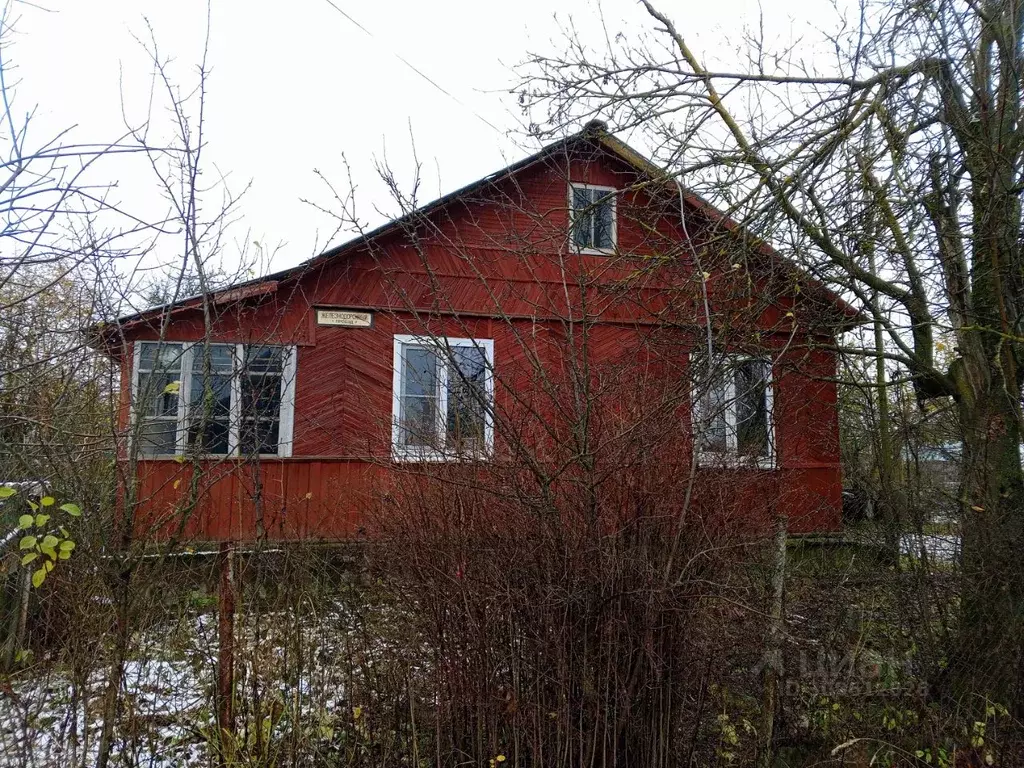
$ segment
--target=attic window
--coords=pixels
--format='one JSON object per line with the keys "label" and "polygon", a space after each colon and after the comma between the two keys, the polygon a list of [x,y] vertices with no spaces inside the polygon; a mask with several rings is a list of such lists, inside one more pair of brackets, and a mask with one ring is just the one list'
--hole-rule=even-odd
{"label": "attic window", "polygon": [[614,250],[616,243],[616,211],[615,188],[581,184],[571,184],[570,189],[570,198],[572,241],[574,248],[581,252],[593,252],[606,253]]}

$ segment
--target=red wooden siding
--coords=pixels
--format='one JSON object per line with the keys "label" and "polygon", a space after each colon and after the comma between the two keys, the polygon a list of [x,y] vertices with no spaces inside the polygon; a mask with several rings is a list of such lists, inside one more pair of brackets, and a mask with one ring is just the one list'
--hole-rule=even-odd
{"label": "red wooden siding", "polygon": [[[395,471],[390,464],[393,337],[402,332],[494,339],[498,418],[534,441],[539,452],[552,434],[532,423],[524,402],[540,414],[557,412],[557,400],[572,393],[555,385],[579,350],[566,338],[564,319],[586,310],[597,321],[588,338],[588,359],[610,393],[616,385],[627,399],[685,381],[688,351],[703,320],[703,304],[695,287],[693,249],[702,249],[710,223],[689,211],[685,239],[675,205],[631,192],[618,202],[618,246],[631,258],[571,254],[566,250],[568,180],[624,188],[636,178],[632,168],[597,151],[584,159],[548,161],[526,169],[494,191],[457,201],[434,217],[415,248],[403,232],[379,238],[369,247],[314,266],[265,297],[215,307],[211,341],[294,343],[298,349],[292,457],[251,463],[228,459],[204,463],[197,479],[194,467],[171,460],[139,461],[137,532],[159,539],[179,534],[189,540],[347,538],[362,536],[366,512],[377,504]],[[839,525],[840,481],[834,357],[819,347],[823,337],[796,297],[754,304],[776,277],[770,269],[745,264],[738,268],[710,251],[701,256],[715,311],[729,314],[740,338],[756,329],[761,342],[786,351],[775,372],[774,399],[779,468],[770,471],[718,470],[720,482],[708,484],[697,506],[737,508],[755,522],[781,511],[789,512],[794,532],[833,529]],[[371,329],[316,326],[315,306],[362,308],[375,312]],[[195,340],[204,336],[201,314],[189,310],[176,315],[165,336],[169,340]],[[122,427],[127,428],[130,348],[123,349]],[[686,404],[679,409],[680,456],[689,452],[689,410]],[[137,324],[127,340],[155,338],[156,327]],[[505,454],[499,429],[496,461]]]}
{"label": "red wooden siding", "polygon": [[355,460],[293,458],[289,459],[263,459],[256,463],[227,460],[204,463],[201,481],[194,492],[189,489],[195,468],[168,460],[140,461],[138,469],[139,511],[136,522],[136,533],[148,539],[161,540],[180,535],[184,540],[229,540],[251,541],[261,537],[285,540],[312,538],[334,539],[357,538],[361,533],[360,511],[366,508],[366,494],[378,469],[367,462]]}

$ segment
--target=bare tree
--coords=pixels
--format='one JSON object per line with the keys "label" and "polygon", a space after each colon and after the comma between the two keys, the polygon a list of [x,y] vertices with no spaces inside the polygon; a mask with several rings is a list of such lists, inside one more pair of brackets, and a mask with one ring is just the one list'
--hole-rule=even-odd
{"label": "bare tree", "polygon": [[29,269],[50,276],[50,282],[38,285],[35,292],[41,292],[84,265],[94,265],[98,260],[112,262],[125,253],[118,251],[118,242],[134,236],[160,230],[161,221],[143,221],[112,197],[113,182],[99,171],[103,162],[112,156],[144,153],[150,148],[133,140],[129,132],[107,143],[78,143],[72,140],[73,126],[49,135],[37,136],[34,109],[20,110],[16,96],[18,81],[12,54],[18,5],[7,1],[0,12],[0,136],[5,150],[0,163],[0,244],[0,289],[5,292],[0,312],[20,301],[30,300],[34,294],[5,290],[9,282]]}
{"label": "bare tree", "polygon": [[[265,253],[241,246],[231,275],[222,266],[239,195],[231,193],[222,177],[205,186],[199,179],[206,162],[205,115],[208,66],[204,55],[195,78],[196,88],[181,91],[151,29],[143,46],[155,71],[149,113],[126,127],[124,135],[108,145],[69,144],[66,131],[40,144],[32,144],[31,114],[19,121],[15,107],[9,55],[14,4],[6,5],[0,21],[0,92],[4,109],[1,131],[9,150],[0,184],[0,207],[5,227],[0,244],[0,464],[5,479],[35,478],[81,502],[86,511],[76,557],[87,564],[75,569],[89,593],[79,593],[82,605],[76,605],[66,582],[40,602],[38,611],[51,620],[63,609],[82,620],[81,608],[100,598],[110,607],[91,637],[79,636],[91,650],[73,659],[75,697],[81,696],[91,668],[98,664],[106,668],[98,707],[98,737],[82,749],[102,767],[117,753],[124,703],[125,663],[148,587],[136,579],[148,537],[135,537],[136,473],[140,433],[124,434],[119,403],[122,381],[117,368],[126,347],[118,319],[150,301],[159,304],[154,321],[162,341],[172,313],[168,305],[195,296],[204,309],[205,349],[216,317],[232,307],[214,306],[211,295],[224,285],[245,280]],[[144,221],[113,199],[118,180],[99,161],[116,154],[129,154],[151,172],[155,199],[163,199],[167,212]],[[164,133],[167,125],[152,109],[166,106],[171,117],[167,140],[156,147],[152,136]],[[199,490],[191,484],[179,517],[186,520]],[[205,430],[213,397],[196,397],[205,408],[198,432]]]}
{"label": "bare tree", "polygon": [[[1020,671],[1024,592],[1018,554],[1024,544],[1024,486],[1020,462],[1024,279],[1020,240],[1024,147],[1020,85],[1024,71],[1024,8],[1013,0],[932,0],[922,3],[867,3],[828,40],[836,58],[804,66],[797,51],[769,51],[757,36],[749,39],[747,66],[733,71],[710,70],[694,53],[678,26],[652,2],[643,2],[654,29],[634,40],[617,35],[597,54],[569,29],[564,55],[532,57],[526,68],[521,101],[552,129],[584,114],[602,113],[620,127],[645,129],[671,172],[721,202],[755,232],[790,249],[811,272],[856,298],[880,331],[880,348],[847,350],[890,360],[911,377],[920,402],[949,397],[956,403],[965,451],[961,501],[965,541],[963,597],[958,643],[951,660],[956,696],[978,693],[1024,708]],[[952,363],[943,368],[941,350],[953,346]]]}

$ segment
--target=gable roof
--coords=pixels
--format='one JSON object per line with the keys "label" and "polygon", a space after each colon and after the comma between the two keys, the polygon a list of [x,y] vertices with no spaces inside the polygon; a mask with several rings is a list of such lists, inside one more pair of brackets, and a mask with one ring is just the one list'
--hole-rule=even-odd
{"label": "gable roof", "polygon": [[[770,244],[754,235],[702,197],[680,185],[677,178],[613,135],[603,121],[591,120],[579,132],[547,145],[535,153],[506,167],[440,197],[400,217],[391,220],[370,231],[331,248],[295,266],[254,279],[237,283],[211,295],[216,305],[274,292],[280,283],[295,277],[383,236],[391,233],[403,224],[438,211],[453,202],[506,179],[586,140],[604,149],[653,182],[672,185],[674,195],[681,191],[684,201],[713,223],[732,233],[743,233],[747,244],[757,252],[795,273],[841,313],[845,320],[843,329],[865,322],[862,313],[816,279],[807,274],[789,259],[778,253]],[[123,328],[147,321],[168,312],[177,312],[201,306],[202,298],[200,294],[121,317],[108,326]],[[94,328],[94,337],[102,337],[104,333]]]}

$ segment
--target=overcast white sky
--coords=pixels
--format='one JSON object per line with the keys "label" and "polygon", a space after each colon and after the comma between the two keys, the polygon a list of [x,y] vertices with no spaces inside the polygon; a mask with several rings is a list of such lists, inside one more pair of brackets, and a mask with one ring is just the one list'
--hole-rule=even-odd
{"label": "overcast white sky", "polygon": [[[324,247],[332,226],[323,216],[299,201],[304,197],[330,203],[326,191],[313,173],[317,168],[344,188],[341,153],[350,161],[362,217],[379,224],[375,206],[394,211],[373,169],[373,159],[384,155],[408,180],[412,176],[410,129],[424,170],[423,202],[470,182],[525,155],[523,139],[514,134],[521,118],[508,91],[516,76],[512,67],[531,51],[553,52],[560,49],[558,22],[570,19],[596,47],[603,43],[599,15],[612,30],[651,26],[642,8],[631,0],[549,2],[538,0],[497,3],[463,0],[362,3],[332,0],[374,35],[368,36],[325,0],[295,0],[285,3],[214,0],[210,30],[206,160],[226,175],[233,191],[252,184],[242,203],[235,238],[284,243],[272,266],[277,270],[298,263]],[[206,28],[206,0],[41,0],[46,9],[21,5],[12,55],[19,69],[18,105],[24,110],[38,104],[36,138],[74,124],[74,141],[108,141],[122,130],[122,92],[129,119],[140,120],[146,113],[150,65],[136,37],[146,38],[145,17],[152,24],[162,51],[175,58],[175,78],[184,86],[193,82]],[[760,9],[754,0],[662,3],[692,44],[707,56],[727,62],[744,25],[757,25]],[[790,39],[830,13],[825,0],[762,0],[769,36]],[[107,174],[119,176],[121,200],[141,210],[153,205],[150,180],[140,162],[127,166],[108,166]],[[398,60],[397,52],[455,96],[465,107],[439,92]],[[501,129],[488,127],[474,112]]]}

